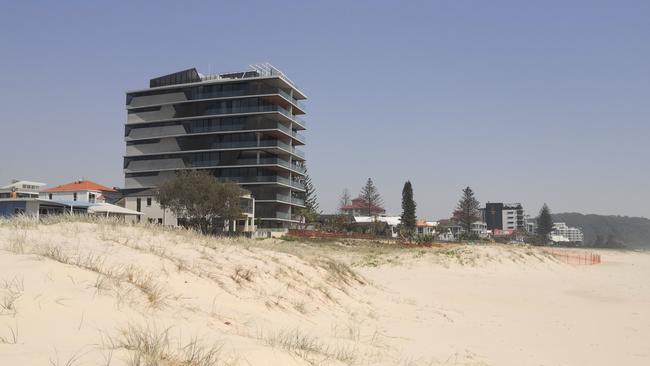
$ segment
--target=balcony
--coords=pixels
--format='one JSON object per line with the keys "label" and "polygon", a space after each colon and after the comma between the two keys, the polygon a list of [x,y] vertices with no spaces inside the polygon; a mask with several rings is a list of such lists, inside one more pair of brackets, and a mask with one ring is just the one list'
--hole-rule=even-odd
{"label": "balcony", "polygon": [[292,215],[287,212],[277,211],[275,212],[258,212],[257,211],[256,216],[263,220],[275,219],[288,220],[292,220]]}
{"label": "balcony", "polygon": [[271,95],[279,95],[287,101],[297,107],[303,113],[305,113],[305,104],[293,97],[283,89],[266,85],[252,85],[243,89],[217,90],[209,90],[212,86],[204,86],[202,91],[198,91],[195,87],[186,88],[169,93],[165,93],[150,95],[134,95],[130,97],[126,106],[127,110],[137,108],[143,108],[168,104],[174,104],[224,98],[232,98]]}
{"label": "balcony", "polygon": [[294,105],[298,108],[304,113],[306,111],[304,103],[303,103],[290,95],[290,94],[281,89],[279,89],[278,93],[288,101]]}
{"label": "balcony", "polygon": [[184,146],[185,150],[181,150],[181,146],[175,143],[169,144],[161,144],[158,142],[142,144],[127,144],[126,153],[124,157],[128,158],[149,156],[153,157],[161,155],[174,155],[179,158],[183,158],[185,154],[190,154],[207,153],[216,150],[221,150],[234,149],[241,150],[254,149],[277,148],[287,153],[293,154],[297,160],[305,160],[305,153],[286,143],[276,139],[267,139],[267,140],[211,142],[207,141],[201,142],[197,142],[189,146]]}
{"label": "balcony", "polygon": [[244,184],[249,183],[278,183],[286,185],[291,187],[291,180],[288,178],[280,176],[242,176],[238,177],[217,177],[217,179],[223,182],[227,182],[242,183]]}
{"label": "balcony", "polygon": [[291,197],[291,203],[301,206],[305,206],[305,200],[301,198],[295,197]]}
{"label": "balcony", "polygon": [[301,190],[305,190],[305,187],[303,183],[298,181],[294,181],[292,180],[290,184],[293,188],[296,188]]}
{"label": "balcony", "polygon": [[306,137],[302,134],[298,133],[294,131],[291,131],[291,135],[296,139],[302,142],[302,143],[306,143],[307,142]]}

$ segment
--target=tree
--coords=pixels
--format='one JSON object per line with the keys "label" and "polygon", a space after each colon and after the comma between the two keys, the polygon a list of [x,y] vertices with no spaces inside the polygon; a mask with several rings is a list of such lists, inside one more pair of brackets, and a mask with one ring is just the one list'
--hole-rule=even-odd
{"label": "tree", "polygon": [[[317,217],[319,213],[319,205],[318,205],[316,192],[310,177],[307,171],[306,164],[305,166],[305,173],[303,181],[305,188],[305,210],[301,210],[301,214],[305,219],[306,222],[313,222]],[[307,213],[307,215],[304,214]]]}
{"label": "tree", "polygon": [[339,200],[339,205],[338,209],[339,213],[343,213],[343,207],[348,206],[350,203],[351,198],[350,195],[349,191],[346,187],[343,191]]}
{"label": "tree", "polygon": [[368,178],[366,184],[362,189],[359,196],[362,200],[366,210],[368,216],[375,216],[378,209],[383,209],[383,201],[380,195],[371,178]]}
{"label": "tree", "polygon": [[221,183],[213,176],[205,172],[196,170],[178,172],[175,178],[164,183],[156,193],[156,199],[163,209],[170,209],[176,216],[190,227],[195,228],[204,233],[211,233],[223,228],[223,220],[234,221],[240,216],[242,211],[240,203],[241,197],[247,192],[234,183]]}
{"label": "tree", "polygon": [[550,209],[549,208],[546,203],[544,203],[539,213],[537,221],[538,226],[537,227],[537,234],[541,244],[546,244],[548,240],[548,236],[553,230],[553,221]]}
{"label": "tree", "polygon": [[462,192],[462,195],[456,209],[453,214],[454,219],[459,222],[465,231],[465,235],[469,235],[471,232],[471,224],[479,220],[480,218],[479,206],[480,204],[478,200],[474,197],[474,193],[470,187],[466,187]]}
{"label": "tree", "polygon": [[401,225],[400,232],[403,236],[407,237],[410,241],[415,233],[416,227],[416,204],[413,197],[413,191],[412,186],[410,181],[406,181],[403,187],[402,194],[402,206]]}

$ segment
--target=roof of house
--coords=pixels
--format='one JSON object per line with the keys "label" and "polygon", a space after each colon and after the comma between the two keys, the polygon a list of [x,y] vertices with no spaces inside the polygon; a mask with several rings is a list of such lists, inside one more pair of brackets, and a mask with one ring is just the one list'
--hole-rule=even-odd
{"label": "roof of house", "polygon": [[81,180],[70,183],[65,184],[50,188],[45,190],[45,192],[55,192],[78,191],[95,191],[112,192],[116,192],[116,190],[91,181],[85,180]]}
{"label": "roof of house", "polygon": [[369,223],[377,221],[378,222],[384,222],[392,226],[398,226],[401,222],[401,218],[398,216],[379,216],[375,217],[367,216],[354,216],[353,218],[356,223]]}
{"label": "roof of house", "polygon": [[[351,204],[341,207],[342,210],[365,209],[368,209],[368,204],[361,198],[354,198],[356,199],[352,199]],[[374,211],[385,212],[385,209],[379,206],[375,205],[371,205],[371,210]]]}
{"label": "roof of house", "polygon": [[144,215],[143,213],[125,208],[123,207],[107,203],[98,203],[91,205],[87,210],[92,213],[114,214],[131,215]]}
{"label": "roof of house", "polygon": [[427,221],[426,219],[416,219],[416,226],[419,227],[433,227],[438,225],[438,223],[436,222]]}

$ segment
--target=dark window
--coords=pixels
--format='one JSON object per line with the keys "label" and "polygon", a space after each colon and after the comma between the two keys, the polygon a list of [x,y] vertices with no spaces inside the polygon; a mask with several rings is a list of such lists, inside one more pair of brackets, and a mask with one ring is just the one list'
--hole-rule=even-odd
{"label": "dark window", "polygon": [[50,192],[48,195],[49,200],[52,200],[52,195]]}
{"label": "dark window", "polygon": [[141,210],[141,198],[137,198],[136,201],[136,211],[140,212]]}
{"label": "dark window", "polygon": [[77,194],[76,191],[73,195],[73,201],[77,201]]}
{"label": "dark window", "polygon": [[147,207],[151,207],[152,202],[152,198],[150,197],[149,196],[146,200]]}
{"label": "dark window", "polygon": [[158,219],[158,224],[163,224],[163,219],[161,218]]}

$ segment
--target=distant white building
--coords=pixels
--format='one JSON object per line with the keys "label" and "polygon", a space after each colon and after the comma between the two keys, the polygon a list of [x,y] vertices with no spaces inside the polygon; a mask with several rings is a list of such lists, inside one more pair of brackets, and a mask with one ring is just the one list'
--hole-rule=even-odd
{"label": "distant white building", "polygon": [[490,234],[491,233],[488,229],[487,227],[487,223],[486,223],[482,221],[478,221],[473,223],[472,223],[470,228],[471,232],[471,233],[476,235],[480,238],[487,238]]}
{"label": "distant white building", "polygon": [[432,236],[436,234],[436,228],[438,224],[438,222],[432,221],[428,221],[425,219],[417,219],[416,222],[416,235],[419,236]]}
{"label": "distant white building", "polygon": [[389,228],[391,233],[391,237],[398,237],[399,232],[397,228],[401,221],[401,216],[353,216],[354,223],[360,223],[366,224],[374,222],[383,222],[387,224]]}
{"label": "distant white building", "polygon": [[43,183],[29,181],[19,180],[13,180],[11,184],[1,187],[0,188],[0,199],[5,198],[39,198],[39,190],[47,184]]}
{"label": "distant white building", "polygon": [[584,239],[583,233],[579,228],[571,227],[567,226],[566,223],[561,222],[559,223],[553,223],[553,230],[550,235],[550,239],[554,242],[558,243],[561,242],[578,243],[582,243]]}

